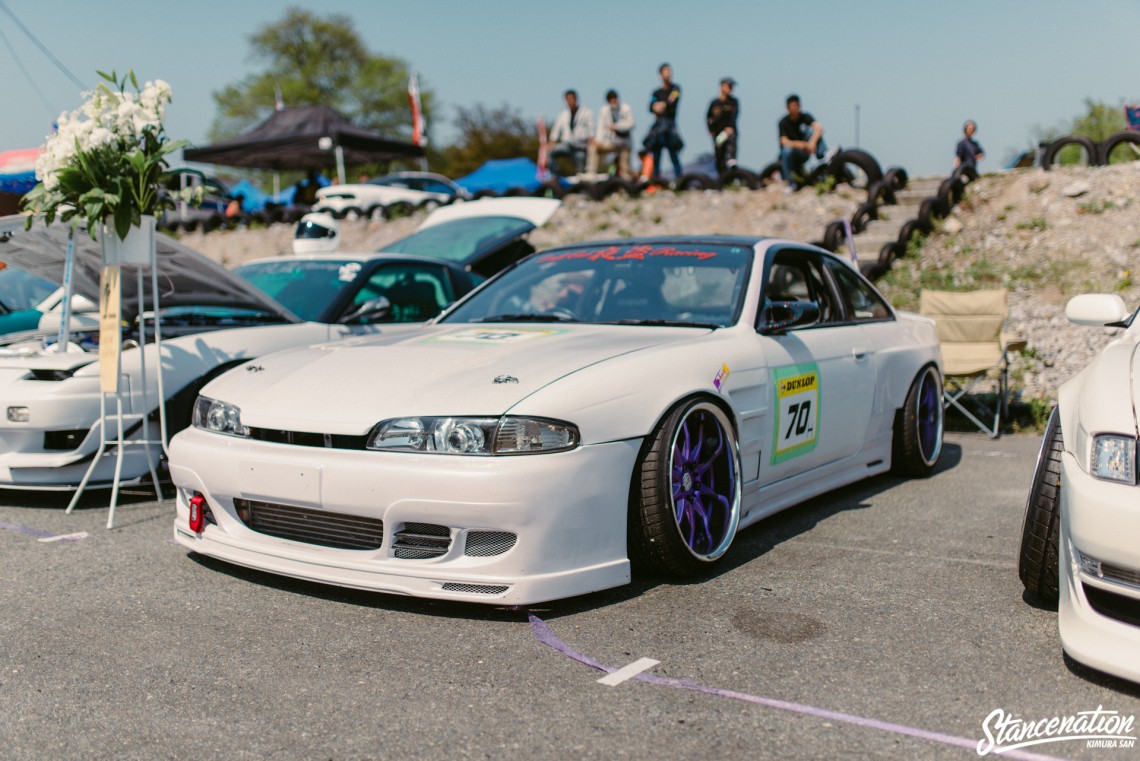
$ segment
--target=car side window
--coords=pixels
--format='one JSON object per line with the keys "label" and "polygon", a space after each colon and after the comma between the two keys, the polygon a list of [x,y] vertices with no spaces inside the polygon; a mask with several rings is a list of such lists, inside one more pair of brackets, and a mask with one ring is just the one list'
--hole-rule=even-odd
{"label": "car side window", "polygon": [[834,307],[832,294],[825,281],[819,263],[814,255],[809,252],[799,251],[778,252],[771,266],[764,294],[765,303],[780,302],[811,301],[819,305],[820,317],[813,325],[825,324],[837,320],[839,312]]}
{"label": "car side window", "polygon": [[843,299],[847,314],[847,319],[851,321],[873,321],[890,319],[890,311],[883,299],[858,276],[842,263],[829,261],[828,266]]}
{"label": "car side window", "polygon": [[435,180],[425,180],[427,179],[421,181],[423,190],[427,192],[445,194],[450,195],[454,193],[453,189],[445,183]]}
{"label": "car side window", "polygon": [[436,316],[455,299],[453,286],[445,270],[439,266],[401,263],[382,266],[369,277],[357,292],[345,312],[345,318],[368,301],[383,297],[391,303],[390,312],[367,322],[414,322],[426,320]]}

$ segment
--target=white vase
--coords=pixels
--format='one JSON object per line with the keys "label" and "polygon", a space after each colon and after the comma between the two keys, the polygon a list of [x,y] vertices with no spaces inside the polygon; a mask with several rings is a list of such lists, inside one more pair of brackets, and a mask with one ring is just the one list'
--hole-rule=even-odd
{"label": "white vase", "polygon": [[119,238],[113,227],[104,224],[101,237],[103,265],[119,265],[124,264],[154,266],[155,260],[155,240],[156,220],[153,215],[142,215],[139,227],[131,226],[125,239]]}

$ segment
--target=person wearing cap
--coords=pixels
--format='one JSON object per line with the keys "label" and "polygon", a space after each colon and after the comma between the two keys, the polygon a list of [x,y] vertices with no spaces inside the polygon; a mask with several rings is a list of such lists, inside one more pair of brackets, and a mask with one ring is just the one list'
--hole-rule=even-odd
{"label": "person wearing cap", "polygon": [[599,109],[595,138],[589,147],[587,159],[587,172],[592,175],[597,173],[599,154],[605,155],[617,153],[618,177],[629,177],[629,160],[632,141],[631,134],[635,122],[631,107],[626,103],[621,101],[617,92],[611,88],[606,94],[606,104]]}
{"label": "person wearing cap", "polygon": [[720,95],[710,103],[706,117],[707,128],[714,143],[717,173],[722,175],[730,168],[736,165],[739,104],[737,99],[731,94],[736,83],[730,76],[720,79]]}

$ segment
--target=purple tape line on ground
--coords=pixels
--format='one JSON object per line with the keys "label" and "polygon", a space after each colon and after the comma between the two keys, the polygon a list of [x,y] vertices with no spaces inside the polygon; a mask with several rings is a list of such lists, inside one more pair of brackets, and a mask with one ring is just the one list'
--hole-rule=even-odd
{"label": "purple tape line on ground", "polygon": [[[25,534],[41,538],[50,538],[58,535],[50,532],[0,521],[0,530],[6,530]],[[81,541],[82,537],[66,537],[59,541]]]}
{"label": "purple tape line on ground", "polygon": [[[659,685],[743,701],[862,727],[884,731],[971,750],[976,753],[979,741],[920,729],[797,703],[701,685],[690,680],[662,677],[647,673],[637,674],[633,679]],[[539,642],[561,652],[574,660],[606,673],[613,673],[617,668],[606,666],[574,650],[561,641],[547,623],[532,613],[527,613],[532,632]],[[1056,757],[1042,755],[1020,751],[1010,751],[1000,754],[999,758],[1010,758],[1025,761],[1059,761]]]}

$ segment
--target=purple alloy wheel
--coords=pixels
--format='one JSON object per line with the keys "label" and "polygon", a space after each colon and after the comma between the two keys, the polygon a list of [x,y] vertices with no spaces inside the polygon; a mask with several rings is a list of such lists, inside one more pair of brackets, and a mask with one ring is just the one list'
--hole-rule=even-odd
{"label": "purple alloy wheel", "polygon": [[926,465],[930,465],[938,460],[942,443],[943,425],[942,387],[937,371],[932,367],[927,367],[922,376],[917,396],[917,407],[916,411],[918,440],[921,458]]}
{"label": "purple alloy wheel", "polygon": [[673,439],[670,462],[671,484],[674,517],[684,544],[695,557],[702,560],[714,560],[724,554],[734,537],[739,519],[740,489],[738,477],[738,455],[728,419],[717,406],[701,402],[688,410],[680,422]]}

